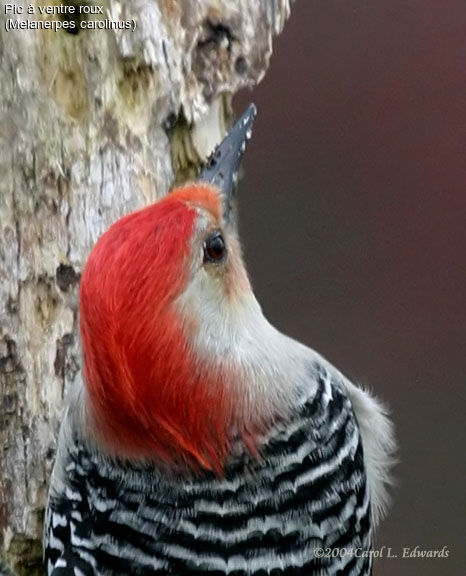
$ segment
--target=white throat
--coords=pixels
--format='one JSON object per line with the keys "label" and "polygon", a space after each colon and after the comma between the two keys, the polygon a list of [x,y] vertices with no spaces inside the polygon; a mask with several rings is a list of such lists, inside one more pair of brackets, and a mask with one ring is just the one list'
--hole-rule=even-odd
{"label": "white throat", "polygon": [[309,396],[309,349],[276,330],[266,319],[252,291],[248,290],[231,298],[226,297],[221,278],[214,279],[201,269],[189,284],[187,288],[178,301],[179,310],[187,327],[187,336],[194,355],[214,369],[221,366],[239,375],[240,393],[245,397],[247,407],[252,411],[262,410],[274,412],[286,411],[288,406],[296,406],[304,390]]}

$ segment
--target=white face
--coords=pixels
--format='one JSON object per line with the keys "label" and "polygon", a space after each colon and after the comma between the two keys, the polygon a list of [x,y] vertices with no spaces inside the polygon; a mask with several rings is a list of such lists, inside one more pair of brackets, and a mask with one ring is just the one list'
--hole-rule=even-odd
{"label": "white face", "polygon": [[[298,392],[297,380],[302,381],[306,378],[303,359],[305,348],[277,331],[265,318],[251,288],[242,259],[240,245],[235,232],[230,226],[222,227],[209,212],[199,209],[192,245],[192,260],[189,283],[177,301],[178,312],[182,317],[186,336],[197,359],[215,369],[225,368],[227,372],[235,374],[236,382],[232,383],[246,401],[246,408],[256,411],[259,405],[267,411],[276,411],[277,405],[283,406],[292,401],[293,391]],[[227,251],[222,259],[213,262],[206,258],[206,243],[214,231],[220,231]]]}

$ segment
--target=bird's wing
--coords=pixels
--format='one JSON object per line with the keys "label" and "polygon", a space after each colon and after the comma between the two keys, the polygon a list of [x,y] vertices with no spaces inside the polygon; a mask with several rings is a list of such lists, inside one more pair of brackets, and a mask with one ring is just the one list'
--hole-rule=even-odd
{"label": "bird's wing", "polygon": [[364,453],[364,461],[371,503],[372,523],[375,527],[384,516],[390,500],[389,495],[389,488],[392,483],[392,469],[395,463],[396,444],[393,425],[388,415],[388,409],[367,390],[356,386],[332,366],[325,362],[325,367],[335,380],[339,382],[344,389],[352,405],[359,429]]}
{"label": "bird's wing", "polygon": [[47,567],[47,576],[95,576],[95,572],[90,565],[85,562],[77,556],[72,551],[68,551],[58,558],[53,566]]}
{"label": "bird's wing", "polygon": [[82,520],[82,516],[86,514],[85,510],[86,505],[81,501],[63,499],[58,502],[50,501],[47,508],[44,529],[44,559],[47,576],[94,576],[95,573],[92,564],[87,556],[85,548],[75,546],[74,542],[86,540],[86,535],[82,532],[87,530],[88,524],[85,520],[75,523],[76,518]]}
{"label": "bird's wing", "polygon": [[68,408],[65,413],[60,430],[56,459],[50,482],[49,496],[44,523],[44,560],[47,576],[59,576],[63,575],[82,576],[94,576],[95,572],[89,548],[93,542],[90,536],[90,514],[85,483],[76,478],[73,472],[78,464],[76,460],[76,452],[78,448],[76,443],[75,424],[72,416],[73,412]]}

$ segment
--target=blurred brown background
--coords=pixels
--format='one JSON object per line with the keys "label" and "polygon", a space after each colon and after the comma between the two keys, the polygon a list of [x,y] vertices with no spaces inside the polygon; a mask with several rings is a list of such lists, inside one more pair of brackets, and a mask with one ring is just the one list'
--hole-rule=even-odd
{"label": "blurred brown background", "polygon": [[[393,507],[378,533],[376,546],[389,545],[400,558],[377,561],[375,576],[466,575],[465,524],[466,253],[466,4],[464,0],[436,1],[297,0],[284,34],[276,40],[271,67],[262,84],[252,93],[243,93],[234,103],[238,112],[253,98],[260,109],[240,191],[243,198],[241,224],[245,255],[255,290],[267,316],[277,327],[320,351],[355,381],[368,385],[391,406],[400,446]],[[450,549],[448,560],[401,559],[402,548],[418,546],[423,549]]]}

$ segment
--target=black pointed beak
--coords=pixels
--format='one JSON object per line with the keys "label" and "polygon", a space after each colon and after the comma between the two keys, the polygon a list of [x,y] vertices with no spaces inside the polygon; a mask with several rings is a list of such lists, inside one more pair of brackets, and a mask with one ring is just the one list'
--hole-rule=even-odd
{"label": "black pointed beak", "polygon": [[231,218],[233,196],[242,157],[245,150],[247,141],[251,138],[252,128],[257,111],[255,104],[250,104],[249,106],[209,157],[200,174],[200,179],[210,183],[220,189],[223,195],[224,211],[224,218],[225,222],[229,222]]}

